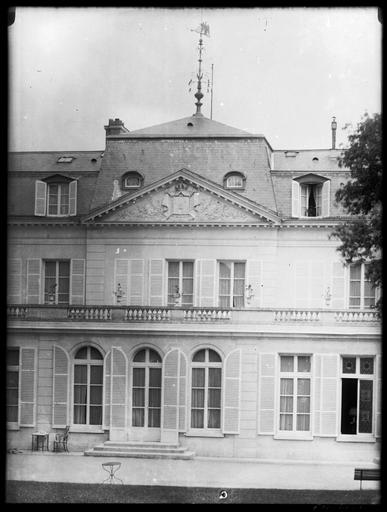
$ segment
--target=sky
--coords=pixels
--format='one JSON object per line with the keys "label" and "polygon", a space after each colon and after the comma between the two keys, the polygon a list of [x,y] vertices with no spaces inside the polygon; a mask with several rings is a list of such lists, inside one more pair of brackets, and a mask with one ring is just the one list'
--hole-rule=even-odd
{"label": "sky", "polygon": [[[9,150],[14,151],[48,151],[103,150],[105,146],[105,126],[110,118],[120,118],[130,131],[187,117],[195,113],[195,87],[189,91],[188,81],[197,79],[199,34],[193,31],[204,21],[210,26],[210,37],[203,36],[204,47],[202,67],[206,78],[211,79],[213,71],[212,120],[255,134],[263,134],[274,149],[318,149],[331,147],[331,117],[337,120],[337,147],[346,146],[349,131],[343,127],[351,123],[354,129],[365,113],[381,112],[381,47],[382,27],[378,19],[376,7],[320,8],[127,8],[85,7],[81,8],[17,7],[15,22],[8,27],[9,55]],[[211,95],[205,82],[202,112],[209,119],[211,114]]]}

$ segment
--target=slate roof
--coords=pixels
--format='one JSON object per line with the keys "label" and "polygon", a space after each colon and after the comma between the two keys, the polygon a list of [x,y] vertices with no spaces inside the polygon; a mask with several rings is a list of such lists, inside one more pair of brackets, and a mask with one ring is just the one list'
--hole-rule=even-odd
{"label": "slate roof", "polygon": [[275,150],[273,153],[273,159],[274,161],[273,170],[288,170],[313,172],[317,171],[342,170],[338,165],[338,158],[343,151],[339,149],[311,149],[309,150]]}
{"label": "slate roof", "polygon": [[[73,172],[79,172],[98,171],[100,167],[102,150],[97,151],[53,151],[15,152],[9,153],[8,164],[8,171],[31,172],[31,171],[65,174]],[[58,158],[71,156],[74,158],[71,163],[57,163]]]}

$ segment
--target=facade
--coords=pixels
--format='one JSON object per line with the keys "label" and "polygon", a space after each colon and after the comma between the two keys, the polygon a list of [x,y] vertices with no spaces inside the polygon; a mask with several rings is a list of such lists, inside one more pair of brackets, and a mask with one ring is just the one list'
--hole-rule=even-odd
{"label": "facade", "polygon": [[8,447],[29,448],[33,431],[57,432],[70,424],[70,450],[88,450],[105,441],[129,442],[135,441],[177,444],[201,456],[248,457],[268,459],[359,460],[370,461],[379,456],[381,425],[381,359],[380,326],[374,308],[377,293],[365,278],[363,265],[344,266],[337,251],[338,241],[328,237],[334,227],[346,218],[333,198],[338,187],[349,179],[349,170],[338,167],[339,150],[334,148],[317,150],[274,150],[264,136],[247,133],[204,117],[199,110],[192,116],[130,133],[119,119],[108,120],[105,149],[99,151],[11,153],[9,157],[7,403]]}

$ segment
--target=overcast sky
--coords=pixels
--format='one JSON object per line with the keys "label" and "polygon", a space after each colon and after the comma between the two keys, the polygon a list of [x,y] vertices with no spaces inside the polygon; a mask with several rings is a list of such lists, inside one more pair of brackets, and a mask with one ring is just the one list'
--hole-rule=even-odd
{"label": "overcast sky", "polygon": [[[105,126],[110,118],[120,118],[130,131],[192,115],[196,111],[194,89],[189,92],[188,81],[196,77],[198,53],[198,34],[192,31],[204,21],[210,25],[210,38],[204,37],[203,66],[209,77],[214,64],[213,101],[213,119],[237,128],[265,136],[274,149],[306,149],[329,148],[331,143],[330,123],[333,115],[338,119],[337,144],[345,144],[347,131],[341,129],[347,123],[357,124],[366,110],[370,114],[381,111],[381,29],[376,8],[246,8],[242,9],[90,8],[17,8],[15,22],[8,28],[10,69],[9,148],[16,151],[83,150],[99,150],[105,147]],[[204,86],[203,115],[210,117],[211,97]]]}

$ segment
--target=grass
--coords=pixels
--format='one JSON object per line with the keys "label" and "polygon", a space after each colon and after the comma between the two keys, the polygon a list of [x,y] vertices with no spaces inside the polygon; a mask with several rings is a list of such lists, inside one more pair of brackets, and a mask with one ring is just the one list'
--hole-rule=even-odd
{"label": "grass", "polygon": [[306,490],[226,488],[227,498],[219,499],[221,488],[192,487],[131,485],[88,484],[23,481],[15,481],[11,480],[6,483],[6,503],[189,503],[193,504],[216,503],[224,504],[231,503],[300,504],[309,504],[320,505],[334,504],[341,505],[380,504],[380,493],[376,490],[351,491],[329,490]]}

